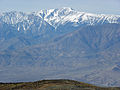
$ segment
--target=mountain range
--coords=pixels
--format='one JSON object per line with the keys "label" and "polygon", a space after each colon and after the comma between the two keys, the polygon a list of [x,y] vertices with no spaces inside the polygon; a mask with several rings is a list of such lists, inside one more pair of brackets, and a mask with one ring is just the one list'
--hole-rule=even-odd
{"label": "mountain range", "polygon": [[115,15],[95,14],[76,11],[74,9],[67,7],[56,9],[42,10],[35,12],[28,13],[20,12],[13,11],[9,12],[0,13],[0,82],[15,82],[32,81],[46,79],[70,79],[77,80],[97,85],[104,86],[120,86],[120,78],[119,80],[120,72],[120,46],[119,48],[120,42],[120,15]]}

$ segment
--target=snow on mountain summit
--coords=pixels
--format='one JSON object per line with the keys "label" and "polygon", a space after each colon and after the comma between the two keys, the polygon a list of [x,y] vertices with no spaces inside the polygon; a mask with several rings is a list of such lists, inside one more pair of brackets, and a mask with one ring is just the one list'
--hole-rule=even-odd
{"label": "snow on mountain summit", "polygon": [[[0,21],[4,22],[8,24],[11,24],[15,26],[16,25],[18,29],[19,28],[17,24],[23,22],[22,28],[23,27],[28,27],[29,29],[30,25],[36,24],[34,23],[37,17],[37,22],[39,22],[44,21],[48,23],[55,28],[60,27],[58,26],[63,25],[70,24],[72,26],[76,27],[82,25],[94,25],[98,24],[115,23],[120,23],[120,16],[118,15],[110,15],[98,14],[94,14],[90,13],[80,12],[68,7],[62,7],[64,8],[55,9],[41,10],[36,12],[28,13],[30,14],[26,13],[13,11],[11,12],[1,13],[0,16]],[[25,25],[23,24],[27,24],[27,26]],[[31,19],[32,16],[32,21]],[[39,20],[41,21],[38,21]]]}
{"label": "snow on mountain summit", "polygon": [[36,12],[36,16],[37,15],[41,17],[47,22],[51,25],[55,27],[60,26],[58,25],[64,24],[70,22],[80,24],[94,25],[97,24],[112,23],[120,23],[120,16],[118,15],[112,15],[96,14],[88,13],[76,11],[74,9],[67,7],[62,7],[64,8],[57,9],[41,10],[40,12]]}

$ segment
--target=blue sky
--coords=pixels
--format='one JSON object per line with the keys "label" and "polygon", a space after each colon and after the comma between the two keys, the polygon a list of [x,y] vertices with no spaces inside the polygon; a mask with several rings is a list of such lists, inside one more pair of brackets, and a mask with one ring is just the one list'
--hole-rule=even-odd
{"label": "blue sky", "polygon": [[34,11],[38,11],[42,9],[58,8],[63,7],[70,7],[76,10],[82,11],[84,12],[97,13],[112,14],[119,14],[120,16],[120,0],[0,0],[0,12],[13,11],[11,10],[17,11],[30,12]]}

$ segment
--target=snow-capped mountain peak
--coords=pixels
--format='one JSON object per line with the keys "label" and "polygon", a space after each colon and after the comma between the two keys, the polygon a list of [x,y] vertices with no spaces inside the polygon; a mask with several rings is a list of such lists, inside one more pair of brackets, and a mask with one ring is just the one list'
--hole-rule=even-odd
{"label": "snow-capped mountain peak", "polygon": [[88,13],[76,11],[74,9],[67,7],[62,7],[64,8],[57,9],[41,10],[40,12],[36,12],[36,15],[41,17],[42,18],[51,25],[57,28],[59,25],[67,23],[74,23],[74,26],[77,22],[78,25],[77,26],[81,25],[79,24],[90,25],[102,24],[107,23],[120,23],[120,16],[118,15],[112,15],[96,14]]}
{"label": "snow-capped mountain peak", "polygon": [[[95,25],[99,24],[114,23],[120,23],[120,16],[118,15],[112,15],[96,14],[88,13],[77,11],[71,8],[67,7],[62,7],[64,8],[54,9],[42,10],[35,12],[29,13],[17,12],[15,11],[3,13],[0,14],[0,21],[4,22],[8,24],[12,24],[13,26],[17,26],[17,28],[22,28],[17,24],[19,23],[23,23],[22,27],[27,27],[28,30],[30,26],[34,24],[37,24],[33,22],[35,22],[35,21],[39,22],[43,21],[46,22],[56,29],[60,26],[63,25],[61,26],[65,25],[63,26],[70,25],[68,26],[78,27],[82,25]],[[25,28],[24,28],[25,30],[27,29]]]}

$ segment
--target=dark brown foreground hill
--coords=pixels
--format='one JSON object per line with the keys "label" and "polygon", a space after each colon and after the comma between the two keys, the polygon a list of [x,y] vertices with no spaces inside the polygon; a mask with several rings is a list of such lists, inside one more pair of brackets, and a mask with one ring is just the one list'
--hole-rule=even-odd
{"label": "dark brown foreground hill", "polygon": [[120,90],[120,88],[114,87],[109,88],[103,87],[99,87],[89,84],[76,81],[72,80],[40,80],[42,81],[30,82],[14,83],[0,83],[0,90]]}

